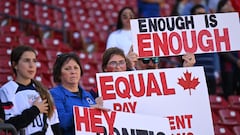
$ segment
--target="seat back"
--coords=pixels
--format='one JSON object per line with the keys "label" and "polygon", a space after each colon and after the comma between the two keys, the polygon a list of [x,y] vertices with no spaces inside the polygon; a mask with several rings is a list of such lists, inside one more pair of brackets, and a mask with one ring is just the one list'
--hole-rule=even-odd
{"label": "seat back", "polygon": [[17,135],[17,131],[15,127],[11,124],[5,123],[0,123],[0,135]]}

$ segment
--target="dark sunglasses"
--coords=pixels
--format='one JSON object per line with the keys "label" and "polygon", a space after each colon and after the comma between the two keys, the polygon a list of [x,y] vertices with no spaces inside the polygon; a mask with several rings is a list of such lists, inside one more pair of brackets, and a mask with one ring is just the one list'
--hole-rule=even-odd
{"label": "dark sunglasses", "polygon": [[155,64],[159,63],[159,58],[158,57],[155,57],[151,58],[143,58],[141,59],[144,64],[149,64],[150,60]]}

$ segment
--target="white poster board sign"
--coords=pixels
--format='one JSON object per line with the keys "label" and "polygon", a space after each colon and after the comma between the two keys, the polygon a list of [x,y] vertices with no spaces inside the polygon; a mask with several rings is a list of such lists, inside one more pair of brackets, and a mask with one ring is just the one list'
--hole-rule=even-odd
{"label": "white poster board sign", "polygon": [[238,35],[240,35],[240,28],[239,17],[238,13],[232,13],[227,13],[205,14],[199,15],[179,16],[165,17],[145,18],[133,19],[130,21],[131,25],[131,30],[132,34],[134,51],[141,57],[146,57],[169,56],[179,55],[186,54],[187,52],[194,53],[203,53],[218,52],[233,51],[240,50],[240,39]]}
{"label": "white poster board sign", "polygon": [[120,72],[98,73],[96,74],[97,84],[100,96],[102,96],[104,100],[104,106],[113,110],[133,113],[150,115],[168,118],[169,122],[168,125],[171,130],[171,134],[193,133],[195,135],[213,135],[214,133],[207,87],[203,67],[196,67],[180,68],[158,69]]}
{"label": "white poster board sign", "polygon": [[73,110],[74,114],[75,132],[76,135],[133,135],[131,134],[138,135],[170,135],[170,129],[168,125],[168,119],[166,118],[157,117],[146,115],[127,113],[123,112],[109,111],[109,112],[96,109],[85,108],[83,107],[78,106],[74,106]]}

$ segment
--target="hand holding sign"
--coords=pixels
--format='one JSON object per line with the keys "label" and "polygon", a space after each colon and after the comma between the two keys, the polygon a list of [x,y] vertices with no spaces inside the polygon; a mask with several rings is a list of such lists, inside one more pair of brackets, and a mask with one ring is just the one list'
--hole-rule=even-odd
{"label": "hand holding sign", "polygon": [[184,67],[189,67],[193,66],[196,62],[195,57],[195,55],[191,53],[188,53],[183,56],[182,57],[183,61],[184,59],[183,66]]}
{"label": "hand holding sign", "polygon": [[90,107],[94,109],[99,109],[105,111],[110,111],[110,109],[108,108],[103,107],[103,98],[102,97],[98,97],[95,99],[96,103],[95,105],[91,105]]}
{"label": "hand holding sign", "polygon": [[132,67],[130,68],[135,68],[136,63],[138,60],[138,55],[134,52],[133,51],[133,45],[132,45],[127,55],[127,58],[130,60],[131,64]]}

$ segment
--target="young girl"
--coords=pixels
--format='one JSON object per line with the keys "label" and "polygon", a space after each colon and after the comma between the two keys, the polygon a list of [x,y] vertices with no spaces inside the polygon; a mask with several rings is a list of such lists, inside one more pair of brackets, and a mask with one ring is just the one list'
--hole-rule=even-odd
{"label": "young girl", "polygon": [[34,49],[29,46],[18,46],[12,50],[11,57],[11,65],[15,76],[15,80],[8,82],[1,87],[0,92],[0,96],[3,106],[5,114],[6,123],[9,123],[15,126],[19,133],[23,133],[26,135],[57,135],[61,134],[60,129],[58,125],[59,121],[57,113],[55,107],[54,109],[54,104],[50,94],[46,88],[41,85],[42,84],[34,79],[36,72],[37,67],[36,66],[37,59],[36,58],[36,53]]}

